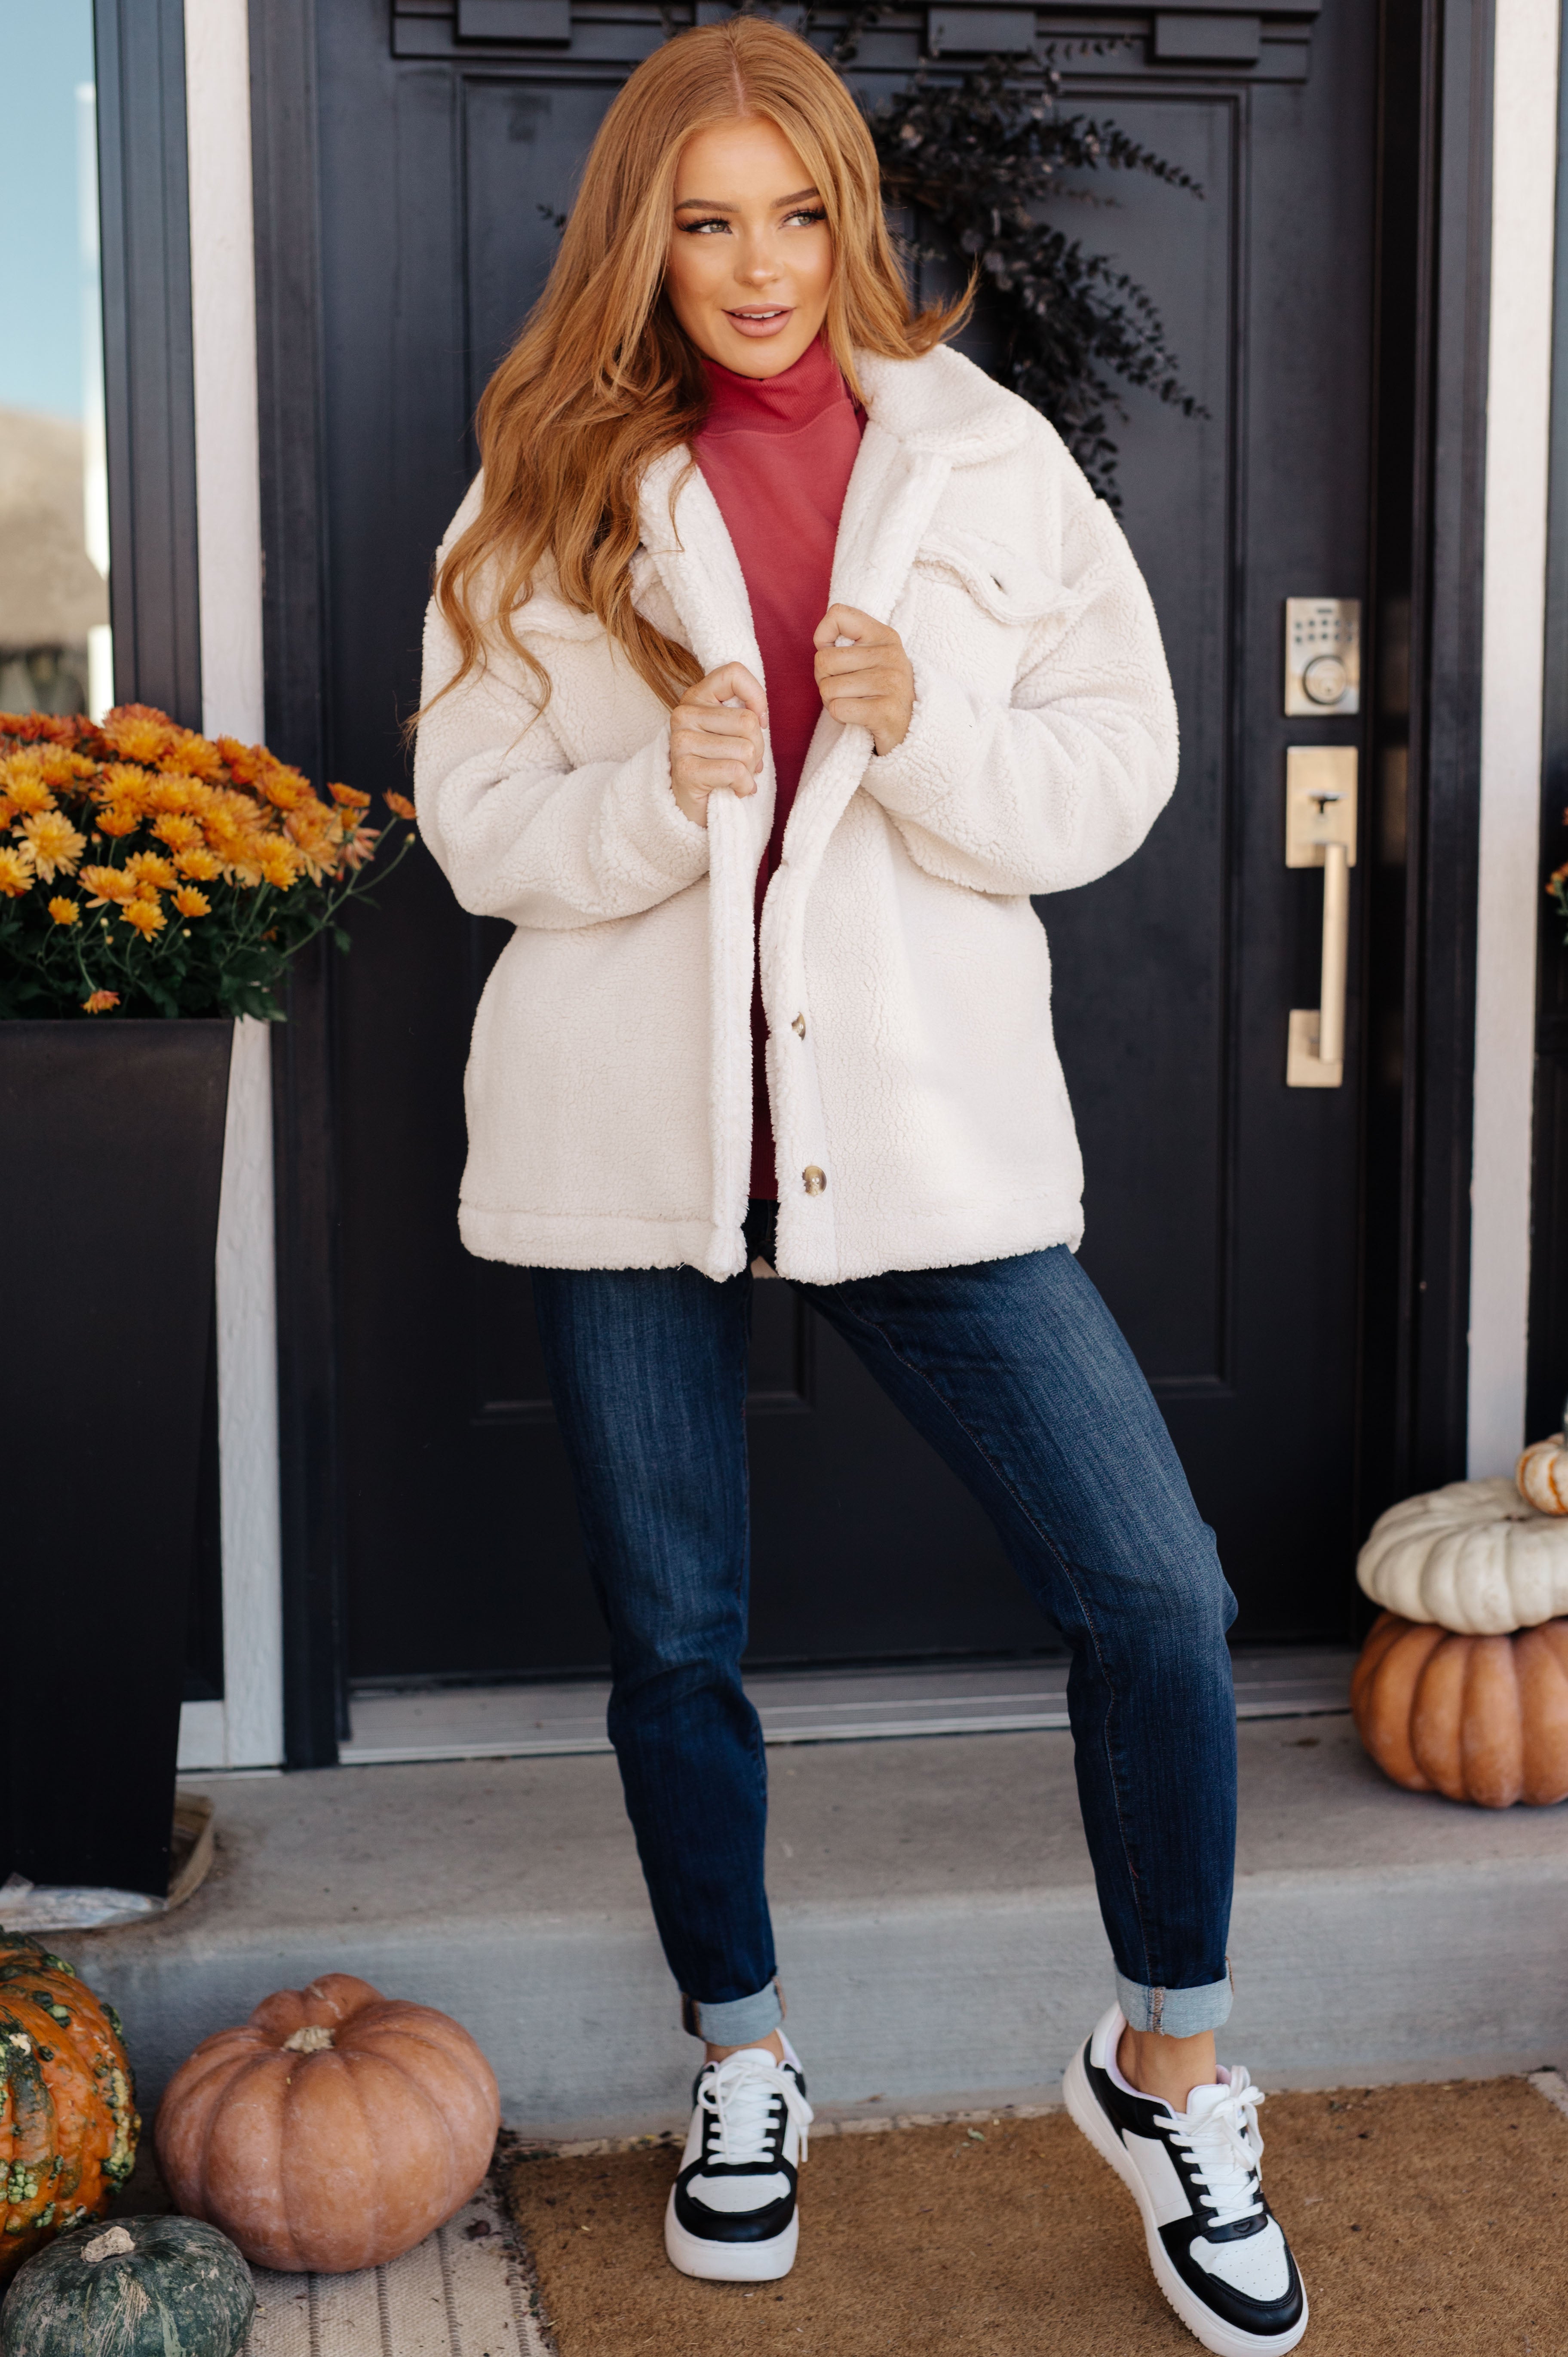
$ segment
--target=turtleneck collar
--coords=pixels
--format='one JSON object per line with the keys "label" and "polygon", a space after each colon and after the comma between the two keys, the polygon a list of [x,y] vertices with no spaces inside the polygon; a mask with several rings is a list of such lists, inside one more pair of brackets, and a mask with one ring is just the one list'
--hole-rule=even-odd
{"label": "turtleneck collar", "polygon": [[705,436],[737,432],[794,433],[841,401],[851,401],[847,385],[825,339],[819,336],[789,369],[768,379],[753,379],[736,373],[704,356],[703,363],[711,393],[711,406],[700,432]]}

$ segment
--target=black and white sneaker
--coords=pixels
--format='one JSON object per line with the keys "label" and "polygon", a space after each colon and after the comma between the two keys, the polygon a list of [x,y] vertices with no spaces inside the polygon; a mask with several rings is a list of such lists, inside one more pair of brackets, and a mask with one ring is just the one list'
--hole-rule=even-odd
{"label": "black and white sneaker", "polygon": [[1066,2104],[1074,2121],[1133,2192],[1143,2214],[1148,2254],[1156,2280],[1177,2316],[1216,2357],[1267,2357],[1296,2348],[1309,2320],[1305,2294],[1283,2233],[1262,2193],[1259,2164],[1263,2148],[1255,2114],[1264,2096],[1239,2065],[1221,2072],[1219,2083],[1192,2089],[1185,2114],[1132,2090],[1115,2065],[1124,2017],[1112,2006],[1069,2066],[1063,2082]]}
{"label": "black and white sneaker", "polygon": [[714,2280],[754,2282],[781,2278],[794,2265],[798,2243],[797,2178],[807,2155],[807,2133],[812,2116],[800,2061],[785,2040],[786,2060],[779,2063],[765,2047],[744,2047],[719,2062],[706,2063],[693,2083],[694,2109],[679,2175],[671,2191],[665,2220],[665,2248],[673,2266],[686,2275]]}

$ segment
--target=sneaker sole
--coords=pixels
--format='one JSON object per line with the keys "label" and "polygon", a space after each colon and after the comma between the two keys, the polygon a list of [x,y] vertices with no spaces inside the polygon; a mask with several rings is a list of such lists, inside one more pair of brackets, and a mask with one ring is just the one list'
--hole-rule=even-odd
{"label": "sneaker sole", "polygon": [[782,2233],[768,2241],[735,2244],[709,2241],[692,2234],[679,2223],[674,2208],[674,2192],[672,2188],[665,2212],[664,2239],[667,2256],[674,2268],[690,2276],[714,2281],[759,2282],[776,2280],[789,2274],[796,2261],[799,2235],[799,2213],[795,2212]]}
{"label": "sneaker sole", "polygon": [[1309,2319],[1305,2292],[1302,2316],[1296,2325],[1283,2334],[1257,2336],[1227,2324],[1198,2301],[1174,2267],[1160,2238],[1150,2199],[1135,2166],[1107,2123],[1089,2083],[1080,2049],[1076,2050],[1062,2081],[1067,2110],[1081,2132],[1133,2194],[1144,2221],[1147,2254],[1156,2283],[1179,2319],[1215,2357],[1280,2357],[1296,2347],[1305,2333]]}

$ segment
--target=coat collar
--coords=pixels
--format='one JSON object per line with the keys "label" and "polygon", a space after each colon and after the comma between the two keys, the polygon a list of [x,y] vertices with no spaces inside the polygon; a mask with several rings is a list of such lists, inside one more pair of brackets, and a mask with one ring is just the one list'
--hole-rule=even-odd
{"label": "coat collar", "polygon": [[[911,362],[857,353],[856,367],[866,403],[868,424],[846,494],[833,566],[832,597],[887,620],[904,587],[930,514],[950,471],[1004,455],[1021,443],[1030,429],[1031,411],[962,356],[940,348]],[[656,460],[644,476],[640,498],[643,551],[662,579],[704,673],[736,660],[761,673],[742,570],[713,494],[683,444]]]}
{"label": "coat collar", "polygon": [[870,418],[912,454],[942,457],[954,468],[982,463],[1015,449],[1031,432],[1035,414],[1020,398],[1001,386],[963,356],[943,346],[914,361],[897,361],[868,354],[856,354],[856,366]]}

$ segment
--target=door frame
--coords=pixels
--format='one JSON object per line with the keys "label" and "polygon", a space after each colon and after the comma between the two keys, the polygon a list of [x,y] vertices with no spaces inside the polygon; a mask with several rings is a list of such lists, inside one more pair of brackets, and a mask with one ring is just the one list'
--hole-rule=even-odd
{"label": "door frame", "polygon": [[[1562,1426],[1568,1384],[1568,956],[1557,917],[1543,910],[1537,942],[1531,1239],[1526,1415],[1528,1433],[1544,1434]],[[1564,813],[1568,802],[1568,59],[1565,53],[1559,81],[1559,125],[1546,567],[1540,871],[1541,890],[1565,854]]]}
{"label": "door frame", "polygon": [[[259,601],[243,610],[261,573],[254,514],[244,500],[249,286],[230,256],[250,238],[249,173],[242,153],[233,158],[242,200],[222,173],[220,145],[238,85],[244,126],[244,0],[92,0],[114,685],[117,701],[151,704],[189,727],[221,726],[245,737],[261,734]],[[203,1444],[204,1505],[194,1576],[192,1649],[181,1727],[181,1769],[274,1766],[282,1753],[276,1717],[278,1621],[272,1486],[277,1456],[273,1423],[271,1171],[265,1028],[240,1024],[231,1061],[215,1287],[216,1351]],[[238,26],[242,72],[228,79]]]}
{"label": "door frame", "polygon": [[1397,1499],[1466,1471],[1481,702],[1482,586],[1492,122],[1493,0],[1384,0],[1380,26],[1373,490],[1371,529],[1372,708],[1368,758],[1373,849],[1362,909],[1364,971],[1359,1528]]}
{"label": "door frame", "polygon": [[[1371,576],[1368,600],[1373,846],[1361,909],[1364,964],[1356,1490],[1359,1529],[1393,1499],[1465,1471],[1476,965],[1482,543],[1490,191],[1492,0],[1383,0],[1380,27]],[[311,775],[325,775],[327,576],[319,229],[316,143],[316,0],[268,0],[251,14],[268,743]],[[286,1758],[292,1768],[332,1764],[347,1725],[343,1648],[344,1506],[338,1418],[338,1275],[330,963],[320,951],[298,963],[274,1063]]]}
{"label": "door frame", "polygon": [[150,703],[193,729],[202,722],[194,370],[188,171],[183,0],[93,0],[106,437],[111,533],[110,598],[117,699]]}

